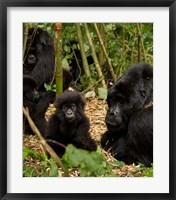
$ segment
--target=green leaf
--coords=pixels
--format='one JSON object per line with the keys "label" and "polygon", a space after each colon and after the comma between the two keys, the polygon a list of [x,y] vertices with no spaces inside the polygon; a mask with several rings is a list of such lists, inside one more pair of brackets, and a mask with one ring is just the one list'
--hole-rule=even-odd
{"label": "green leaf", "polygon": [[33,167],[29,166],[24,166],[23,171],[23,177],[36,177],[37,175],[37,173]]}
{"label": "green leaf", "polygon": [[72,145],[68,145],[66,149],[66,151],[62,158],[63,164],[67,166],[69,165],[70,168],[79,168],[81,177],[82,176],[100,176],[106,173],[107,169],[107,165],[102,155],[100,150],[98,149],[96,152],[94,151],[91,152],[86,150],[80,149],[78,149]]}
{"label": "green leaf", "polygon": [[50,173],[50,177],[58,177],[58,167],[56,162],[52,159],[50,159],[50,166],[51,172]]}
{"label": "green leaf", "polygon": [[45,160],[48,158],[43,154],[41,154],[32,150],[33,149],[26,148],[24,149],[23,150],[23,159],[24,159],[28,156],[33,156],[31,157],[37,158],[41,160]]}
{"label": "green leaf", "polygon": [[51,86],[49,84],[45,83],[44,82],[44,86],[46,90],[46,91],[50,91],[51,90]]}
{"label": "green leaf", "polygon": [[108,99],[107,98],[107,89],[103,88],[98,88],[98,98],[104,100]]}
{"label": "green leaf", "polygon": [[56,92],[56,84],[55,84],[51,87],[49,84],[45,83],[44,82],[44,86],[46,90],[47,91],[51,91]]}
{"label": "green leaf", "polygon": [[126,164],[122,161],[118,161],[118,160],[114,162],[112,162],[112,165],[116,165],[117,167],[121,167],[125,165]]}
{"label": "green leaf", "polygon": [[64,69],[70,70],[70,68],[67,58],[66,57],[62,59],[62,65]]}

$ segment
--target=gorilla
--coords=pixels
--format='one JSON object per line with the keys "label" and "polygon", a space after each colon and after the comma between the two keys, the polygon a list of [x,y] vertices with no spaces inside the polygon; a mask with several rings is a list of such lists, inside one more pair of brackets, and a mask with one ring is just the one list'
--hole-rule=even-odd
{"label": "gorilla", "polygon": [[[44,83],[48,83],[51,81],[54,74],[55,58],[54,44],[53,40],[47,31],[44,30],[40,28],[30,28],[28,32],[27,42],[25,54],[24,59],[23,70],[23,74],[31,76],[36,82],[36,89],[40,92],[41,92],[45,91],[44,84]],[[71,72],[65,69],[63,69],[63,90],[65,90],[72,84],[74,86]]]}
{"label": "gorilla", "polygon": [[[53,103],[55,99],[55,92],[50,91],[46,91],[44,87],[44,83],[49,83],[52,79],[54,74],[55,56],[53,39],[51,37],[48,32],[40,28],[31,28],[28,30],[28,34],[25,55],[24,54],[23,75],[23,104],[25,107],[29,107],[29,111],[30,115],[39,129],[43,133],[44,131],[45,123],[45,113],[49,105],[49,103]],[[67,90],[70,85],[73,82],[71,73],[67,70],[63,68],[63,90]],[[25,132],[32,133],[31,128],[25,128]],[[32,96],[29,98],[36,98],[29,101],[28,96]],[[34,89],[38,93],[35,97]]]}
{"label": "gorilla", "polygon": [[107,127],[107,131],[103,135],[101,139],[101,143],[102,147],[106,150],[110,149],[111,154],[117,159],[129,164],[135,163],[136,164],[141,163],[148,167],[153,161],[153,70],[151,66],[147,64],[143,63],[139,63],[133,65],[126,70],[122,77],[117,80],[113,86],[109,89],[107,98],[108,108],[105,120]]}
{"label": "gorilla", "polygon": [[25,54],[24,59],[23,70],[23,74],[31,76],[36,81],[36,85],[37,89],[44,86],[43,85],[44,83],[48,83],[51,80],[54,73],[55,58],[54,49],[54,45],[53,40],[47,31],[44,30],[40,28],[30,28],[28,32],[27,42]]}
{"label": "gorilla", "polygon": [[[41,94],[37,91],[36,86],[36,82],[32,77],[27,75],[23,75],[23,105],[24,107],[28,107],[30,115],[32,119],[35,123],[42,135],[43,133],[44,135],[46,122],[45,117],[45,112],[46,112],[49,105],[49,101],[50,103],[53,98],[54,100],[55,95],[53,92],[47,91],[44,95],[43,93],[41,97]],[[23,132],[27,134],[33,134],[33,133],[28,122],[24,116],[23,117],[23,127],[24,131]]]}
{"label": "gorilla", "polygon": [[[46,131],[45,136],[46,139],[53,140],[60,143],[65,145],[72,144],[78,148],[86,149],[87,150],[92,151],[96,151],[97,147],[97,145],[94,140],[90,137],[89,130],[90,126],[88,118],[85,116],[84,111],[85,103],[79,92],[75,91],[66,91],[62,94],[57,96],[57,97],[54,104],[56,108],[56,112],[51,117],[46,127]],[[63,147],[56,145],[53,143],[51,143],[52,148],[54,149],[59,156],[63,155],[64,151]]]}

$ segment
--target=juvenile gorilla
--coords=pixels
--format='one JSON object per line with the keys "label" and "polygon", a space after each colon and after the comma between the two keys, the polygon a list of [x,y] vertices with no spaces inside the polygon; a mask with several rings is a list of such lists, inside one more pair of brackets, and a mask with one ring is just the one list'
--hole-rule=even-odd
{"label": "juvenile gorilla", "polygon": [[101,143],[102,147],[107,151],[111,147],[111,152],[114,157],[119,160],[123,161],[127,164],[138,163],[142,163],[148,167],[153,161],[153,98],[153,72],[152,67],[147,64],[136,64],[127,69],[127,70],[121,78],[117,80],[115,84],[109,89],[107,101],[108,105],[108,109],[105,120],[107,127],[108,131],[102,136]]}
{"label": "juvenile gorilla", "polygon": [[[65,145],[72,144],[79,148],[85,149],[91,151],[96,151],[97,147],[97,146],[94,140],[90,137],[89,130],[90,125],[89,122],[88,118],[85,116],[84,111],[85,103],[83,99],[79,93],[75,91],[66,91],[62,94],[57,96],[55,103],[56,110],[55,114],[51,117],[48,123],[46,130],[46,138],[49,139],[56,141]],[[60,156],[64,153],[64,149],[58,145],[51,143],[51,145],[56,152]]]}
{"label": "juvenile gorilla", "polygon": [[[23,105],[24,107],[28,107],[30,116],[33,120],[41,133],[44,134],[46,121],[45,118],[45,113],[49,105],[49,102],[54,98],[55,94],[50,92],[47,92],[41,96],[39,92],[37,91],[36,86],[36,81],[31,77],[27,75],[24,75],[23,78]],[[28,123],[26,118],[24,116],[23,121],[24,133],[30,134],[34,134],[33,133]]]}

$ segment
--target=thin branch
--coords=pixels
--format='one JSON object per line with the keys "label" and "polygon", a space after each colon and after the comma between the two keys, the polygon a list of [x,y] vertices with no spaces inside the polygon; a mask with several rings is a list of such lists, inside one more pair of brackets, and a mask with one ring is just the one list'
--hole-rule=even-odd
{"label": "thin branch", "polygon": [[67,147],[65,145],[61,143],[51,139],[47,139],[46,142],[55,144],[65,149]]}
{"label": "thin branch", "polygon": [[39,24],[36,24],[36,26],[34,29],[34,30],[31,37],[31,41],[30,41],[28,49],[26,50],[26,54],[24,54],[23,63],[25,63],[25,61],[29,52],[30,49],[34,40],[38,27],[37,26]]}
{"label": "thin branch", "polygon": [[42,136],[40,132],[31,118],[29,114],[29,112],[28,108],[24,108],[23,106],[23,113],[27,119],[32,130],[37,136],[39,138],[40,142],[51,156],[57,163],[59,167],[61,167],[65,174],[67,175],[67,173],[60,159],[53,149],[49,146]]}
{"label": "thin branch", "polygon": [[70,43],[69,41],[69,45],[73,52],[73,54],[75,58],[77,65],[79,69],[79,74],[76,80],[75,81],[76,84],[77,82],[81,76],[81,67],[80,67],[78,59],[75,53],[75,51],[71,44]]}
{"label": "thin branch", "polygon": [[104,77],[101,77],[97,82],[91,85],[83,91],[80,93],[84,94],[88,91],[93,87],[99,83],[100,82],[101,82]]}

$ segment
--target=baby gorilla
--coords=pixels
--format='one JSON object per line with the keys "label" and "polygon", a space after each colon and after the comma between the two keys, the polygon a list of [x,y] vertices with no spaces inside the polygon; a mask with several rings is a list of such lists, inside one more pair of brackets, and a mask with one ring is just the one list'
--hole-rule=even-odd
{"label": "baby gorilla", "polygon": [[[33,120],[35,119],[35,105],[38,103],[39,99],[39,94],[37,90],[36,89],[36,81],[31,77],[27,75],[24,75],[23,78],[23,105],[24,107],[28,107],[30,115]],[[31,128],[30,127],[26,118],[24,116],[23,118],[23,123],[24,133],[28,133],[31,134],[32,132]]]}
{"label": "baby gorilla", "polygon": [[[55,97],[55,93],[50,91],[47,91],[43,94],[39,93],[37,89],[36,88],[36,82],[32,77],[27,75],[23,75],[23,105],[24,107],[28,107],[30,116],[38,128],[42,135],[43,133],[44,135],[46,122],[45,117],[45,112],[47,111],[49,104]],[[23,128],[24,128],[23,132],[27,134],[33,134],[33,131],[32,131],[26,118],[24,116],[23,121]]]}
{"label": "baby gorilla", "polygon": [[[88,118],[85,116],[84,111],[85,103],[79,92],[73,91],[66,91],[62,94],[57,96],[55,103],[56,110],[55,114],[52,115],[47,125],[46,132],[46,139],[53,140],[60,143],[65,145],[72,144],[78,148],[79,148],[85,149],[91,151],[96,151],[97,147],[97,145],[94,140],[90,137],[89,130],[90,126]],[[53,143],[55,142],[50,142],[50,144],[59,156],[62,156],[64,152],[64,148],[60,146]]]}
{"label": "baby gorilla", "polygon": [[108,109],[105,120],[107,127],[108,131],[102,136],[101,143],[102,147],[106,150],[110,149],[113,156],[117,159],[123,161],[127,164],[138,163],[142,163],[147,166],[153,162],[153,104],[152,106],[153,98],[153,71],[152,67],[147,64],[136,64],[127,69],[127,70],[122,77],[118,79],[114,85],[109,89],[107,101],[108,105]]}

